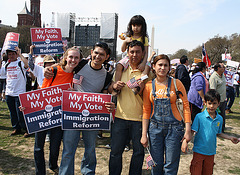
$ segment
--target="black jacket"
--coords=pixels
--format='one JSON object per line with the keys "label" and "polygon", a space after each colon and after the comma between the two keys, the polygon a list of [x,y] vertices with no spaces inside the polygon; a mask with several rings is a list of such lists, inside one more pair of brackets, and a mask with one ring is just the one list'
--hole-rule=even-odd
{"label": "black jacket", "polygon": [[185,66],[182,64],[181,64],[177,66],[175,74],[175,78],[180,80],[184,86],[186,90],[186,92],[188,92],[190,87],[191,81],[189,75],[189,73]]}

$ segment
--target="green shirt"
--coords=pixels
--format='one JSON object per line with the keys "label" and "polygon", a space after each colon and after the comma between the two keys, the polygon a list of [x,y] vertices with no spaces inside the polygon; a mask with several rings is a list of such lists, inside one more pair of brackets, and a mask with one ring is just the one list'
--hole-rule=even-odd
{"label": "green shirt", "polygon": [[210,89],[214,89],[219,93],[221,97],[220,102],[224,102],[226,98],[226,79],[224,74],[222,74],[222,78],[216,71],[214,71],[209,80]]}

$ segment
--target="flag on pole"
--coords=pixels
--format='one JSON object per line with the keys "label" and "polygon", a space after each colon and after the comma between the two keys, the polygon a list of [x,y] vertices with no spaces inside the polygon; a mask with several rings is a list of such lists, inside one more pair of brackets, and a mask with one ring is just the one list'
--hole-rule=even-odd
{"label": "flag on pole", "polygon": [[211,66],[211,62],[207,54],[207,52],[205,48],[205,44],[203,44],[202,47],[202,60],[205,64],[206,62],[206,66],[209,67]]}

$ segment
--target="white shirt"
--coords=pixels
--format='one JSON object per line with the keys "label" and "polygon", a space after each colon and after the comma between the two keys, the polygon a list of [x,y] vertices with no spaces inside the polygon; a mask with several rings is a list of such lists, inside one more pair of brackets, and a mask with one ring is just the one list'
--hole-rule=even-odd
{"label": "white shirt", "polygon": [[[25,63],[21,62],[21,66],[23,71],[23,73],[18,65],[19,60],[17,60],[12,62],[7,66],[7,70],[5,71],[6,64],[2,70],[1,68],[1,74],[7,76],[6,83],[6,88],[5,95],[13,96],[17,96],[21,93],[27,92],[26,91],[26,72],[28,68],[24,68],[24,64]],[[24,75],[22,74],[24,73]]]}
{"label": "white shirt", "polygon": [[237,81],[239,81],[239,74],[235,73],[234,76],[234,80],[233,85],[239,85]]}

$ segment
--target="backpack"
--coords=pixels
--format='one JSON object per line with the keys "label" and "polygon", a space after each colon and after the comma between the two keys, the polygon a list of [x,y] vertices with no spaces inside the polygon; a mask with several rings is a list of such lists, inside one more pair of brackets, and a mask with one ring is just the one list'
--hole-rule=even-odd
{"label": "backpack", "polygon": [[[21,66],[21,61],[19,61],[18,63],[18,67],[19,66],[24,78],[26,82],[26,92],[29,91],[33,90],[32,85],[32,78],[31,77],[27,75],[27,72],[26,75],[24,73]],[[5,66],[5,71],[7,71],[7,68],[10,63],[9,61]]]}

